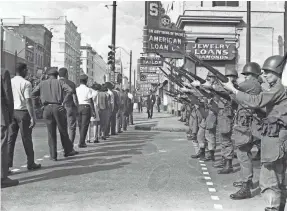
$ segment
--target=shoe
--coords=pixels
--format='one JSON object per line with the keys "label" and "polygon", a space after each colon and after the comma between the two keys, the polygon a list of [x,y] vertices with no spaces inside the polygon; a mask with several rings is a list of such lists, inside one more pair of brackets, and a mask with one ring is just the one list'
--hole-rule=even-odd
{"label": "shoe", "polygon": [[232,159],[228,159],[225,166],[217,172],[219,173],[217,174],[228,174],[233,172]]}
{"label": "shoe", "polygon": [[117,133],[111,133],[111,135],[117,135]]}
{"label": "shoe", "polygon": [[8,177],[5,179],[1,179],[1,188],[12,187],[13,186],[17,186],[19,184],[19,180],[13,180]]}
{"label": "shoe", "polygon": [[124,131],[118,131],[118,133],[122,133]]}
{"label": "shoe", "polygon": [[226,160],[223,156],[221,160],[219,163],[216,164],[215,162],[213,165],[214,168],[223,168],[226,164],[227,161]]}
{"label": "shoe", "polygon": [[79,144],[78,147],[81,148],[86,148],[87,146],[85,143],[83,144]]}
{"label": "shoe", "polygon": [[[234,182],[233,185],[235,187],[241,188],[243,184],[243,182],[241,181],[237,182]],[[249,184],[248,184],[251,189],[255,188],[253,186],[253,182],[252,181],[248,181]]]}
{"label": "shoe", "polygon": [[30,165],[27,165],[27,169],[30,170],[36,170],[41,168],[41,164],[38,164],[34,163]]}
{"label": "shoe", "polygon": [[234,200],[240,200],[249,198],[253,197],[251,196],[251,192],[250,187],[248,182],[242,182],[242,186],[240,190],[239,190],[235,193],[230,195],[230,198]]}
{"label": "shoe", "polygon": [[57,158],[54,158],[50,157],[49,159],[53,161],[57,161]]}
{"label": "shoe", "polygon": [[71,151],[71,152],[64,154],[64,157],[67,157],[74,156],[80,153],[74,150]]}
{"label": "shoe", "polygon": [[93,143],[99,143],[98,137],[97,139],[95,139]]}
{"label": "shoe", "polygon": [[191,155],[191,158],[196,159],[200,158],[204,158],[205,156],[205,149],[204,148],[200,148],[200,149],[197,154],[193,155]]}
{"label": "shoe", "polygon": [[89,140],[85,141],[88,143],[93,143]]}
{"label": "shoe", "polygon": [[101,137],[102,140],[106,140],[106,137],[104,136]]}
{"label": "shoe", "polygon": [[208,153],[207,157],[206,155],[205,158],[204,157],[203,161],[213,161],[214,163],[215,159],[214,154],[214,150],[210,150]]}

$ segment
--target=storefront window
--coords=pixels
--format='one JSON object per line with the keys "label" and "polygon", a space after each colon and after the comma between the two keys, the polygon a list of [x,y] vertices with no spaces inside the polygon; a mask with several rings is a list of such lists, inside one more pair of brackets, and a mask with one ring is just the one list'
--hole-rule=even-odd
{"label": "storefront window", "polygon": [[213,7],[220,7],[218,6],[225,7],[223,6],[228,7],[238,7],[239,5],[239,1],[213,1],[212,4]]}

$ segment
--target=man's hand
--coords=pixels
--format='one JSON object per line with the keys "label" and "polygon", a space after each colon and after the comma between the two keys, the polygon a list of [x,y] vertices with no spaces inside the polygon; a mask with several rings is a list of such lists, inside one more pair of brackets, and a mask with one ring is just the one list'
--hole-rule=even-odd
{"label": "man's hand", "polygon": [[208,81],[207,81],[203,84],[201,85],[205,88],[212,88],[212,84]]}
{"label": "man's hand", "polygon": [[190,87],[190,83],[186,82],[183,82],[183,85],[186,87]]}
{"label": "man's hand", "polygon": [[197,87],[201,85],[202,84],[198,81],[196,80],[192,82],[191,85]]}
{"label": "man's hand", "polygon": [[35,124],[36,126],[36,121],[34,116],[32,119],[31,117],[30,124],[29,128],[34,128]]}
{"label": "man's hand", "polygon": [[191,90],[185,87],[183,87],[179,89],[183,92],[190,92]]}
{"label": "man's hand", "polygon": [[224,83],[222,83],[222,84],[226,90],[233,92],[231,93],[236,93],[237,91],[235,88],[233,83],[231,83],[233,82],[229,80],[228,82]]}

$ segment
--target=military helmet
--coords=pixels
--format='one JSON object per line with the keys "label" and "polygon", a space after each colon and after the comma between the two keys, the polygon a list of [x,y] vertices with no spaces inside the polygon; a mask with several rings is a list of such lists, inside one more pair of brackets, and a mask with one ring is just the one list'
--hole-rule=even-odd
{"label": "military helmet", "polygon": [[225,76],[231,76],[238,77],[238,72],[234,69],[226,69],[225,72]]}
{"label": "military helmet", "polygon": [[263,70],[267,70],[278,74],[281,75],[283,71],[283,65],[281,64],[283,64],[282,60],[283,62],[283,57],[279,55],[274,55],[276,56],[272,56],[266,59],[262,67]]}
{"label": "military helmet", "polygon": [[243,68],[242,74],[244,75],[245,74],[253,74],[257,76],[259,76],[261,73],[261,68],[259,64],[255,62],[249,62],[251,63],[247,63]]}

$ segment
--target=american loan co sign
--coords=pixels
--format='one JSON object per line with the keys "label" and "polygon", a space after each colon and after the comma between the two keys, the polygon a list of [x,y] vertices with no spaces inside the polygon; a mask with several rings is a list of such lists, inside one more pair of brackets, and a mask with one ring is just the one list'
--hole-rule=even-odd
{"label": "american loan co sign", "polygon": [[235,44],[231,43],[222,43],[218,44],[208,43],[193,43],[191,47],[191,52],[196,55],[199,59],[206,60],[231,60],[235,58],[236,49]]}
{"label": "american loan co sign", "polygon": [[185,33],[186,32],[182,31],[167,29],[153,29],[145,27],[144,30],[144,41],[143,39],[144,45],[144,49],[143,47],[144,52],[149,53],[159,52],[160,53],[176,53],[176,48],[174,47],[179,47],[180,50],[184,51],[185,43]]}

